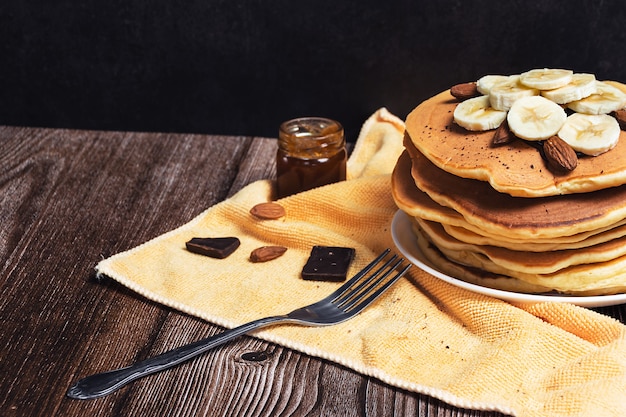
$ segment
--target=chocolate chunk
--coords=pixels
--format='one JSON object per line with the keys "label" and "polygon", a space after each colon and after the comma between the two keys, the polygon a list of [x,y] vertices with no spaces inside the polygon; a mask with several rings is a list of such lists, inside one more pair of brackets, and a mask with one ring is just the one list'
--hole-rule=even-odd
{"label": "chocolate chunk", "polygon": [[240,246],[240,240],[235,237],[223,237],[219,238],[192,238],[190,241],[186,242],[186,248],[191,252],[207,256],[209,257],[222,259],[225,258],[234,252]]}
{"label": "chocolate chunk", "polygon": [[351,248],[343,247],[313,246],[310,255],[302,271],[302,278],[306,280],[329,281],[344,281],[347,276],[348,269],[355,253],[355,249]]}

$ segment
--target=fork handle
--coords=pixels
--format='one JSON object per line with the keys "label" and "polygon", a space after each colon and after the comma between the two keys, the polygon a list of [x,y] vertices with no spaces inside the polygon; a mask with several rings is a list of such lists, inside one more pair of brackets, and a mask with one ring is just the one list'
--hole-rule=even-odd
{"label": "fork handle", "polygon": [[262,327],[278,322],[286,320],[287,316],[273,316],[250,322],[207,338],[182,346],[153,357],[144,360],[127,367],[96,374],[83,378],[70,387],[67,393],[68,397],[76,399],[90,399],[110,394],[129,383],[143,377],[168,369],[197,356],[232,339]]}

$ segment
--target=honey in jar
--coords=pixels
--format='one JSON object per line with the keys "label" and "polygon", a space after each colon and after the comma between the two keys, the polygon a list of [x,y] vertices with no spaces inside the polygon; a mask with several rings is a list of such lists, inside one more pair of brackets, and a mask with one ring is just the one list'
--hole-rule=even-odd
{"label": "honey in jar", "polygon": [[277,178],[277,194],[279,198],[346,179],[346,172],[347,152],[345,146],[344,130],[341,124],[331,119],[316,117],[305,117],[287,121],[281,124],[279,130],[277,158],[276,162]]}

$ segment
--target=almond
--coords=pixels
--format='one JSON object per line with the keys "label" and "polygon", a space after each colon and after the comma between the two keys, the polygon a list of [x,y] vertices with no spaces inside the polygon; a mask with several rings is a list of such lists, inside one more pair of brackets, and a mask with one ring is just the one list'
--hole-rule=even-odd
{"label": "almond", "polygon": [[268,202],[255,205],[250,211],[252,215],[260,219],[273,220],[278,219],[286,215],[285,210],[280,204],[273,202]]}
{"label": "almond", "polygon": [[280,246],[265,246],[254,249],[251,253],[250,256],[250,261],[256,263],[262,262],[266,262],[277,258],[281,256],[286,252],[287,248]]}
{"label": "almond", "polygon": [[576,168],[578,160],[576,153],[571,146],[557,136],[552,136],[544,142],[543,148],[545,156],[548,162],[549,166],[557,170],[570,172]]}
{"label": "almond", "polygon": [[614,112],[614,116],[618,122],[619,126],[620,126],[621,130],[626,130],[626,109],[622,109]]}
{"label": "almond", "polygon": [[510,143],[514,141],[516,137],[511,131],[508,126],[508,121],[507,123],[506,118],[496,130],[492,138],[491,145],[494,146],[498,146]]}
{"label": "almond", "polygon": [[476,83],[474,82],[468,82],[470,83],[465,83],[454,85],[456,86],[451,87],[450,92],[452,96],[461,101],[474,97],[478,96],[479,94]]}

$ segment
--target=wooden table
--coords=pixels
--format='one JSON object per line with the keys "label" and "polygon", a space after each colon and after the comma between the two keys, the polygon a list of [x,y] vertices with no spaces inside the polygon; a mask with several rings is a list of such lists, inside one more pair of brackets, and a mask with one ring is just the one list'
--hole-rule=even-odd
{"label": "wooden table", "polygon": [[[0,128],[0,416],[276,416],[496,416],[501,414],[455,408],[432,398],[398,389],[334,364],[250,337],[243,337],[176,368],[136,382],[107,397],[84,401],[65,398],[66,389],[80,377],[126,364],[220,331],[219,327],[149,301],[113,281],[96,279],[93,268],[99,260],[133,247],[185,223],[210,206],[226,198],[251,181],[274,176],[275,140],[266,138],[147,133],[83,131],[11,127]],[[601,308],[604,313],[625,321],[626,306]]]}

